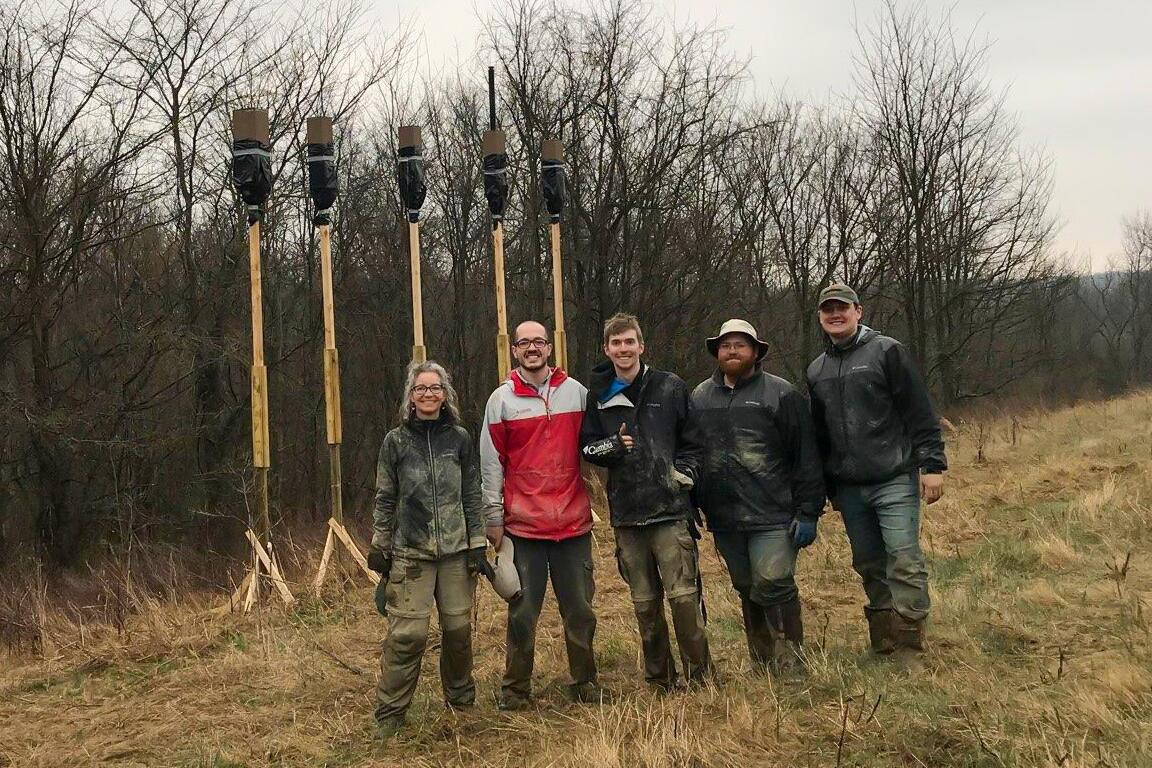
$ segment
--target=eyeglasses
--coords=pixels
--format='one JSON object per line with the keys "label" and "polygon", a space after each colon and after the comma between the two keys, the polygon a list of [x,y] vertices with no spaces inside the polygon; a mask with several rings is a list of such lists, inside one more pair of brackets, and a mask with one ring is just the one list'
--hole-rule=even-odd
{"label": "eyeglasses", "polygon": [[514,342],[514,346],[518,349],[524,350],[530,348],[542,349],[550,343],[547,339],[539,338],[534,338],[532,339],[520,339]]}
{"label": "eyeglasses", "polygon": [[748,342],[740,340],[742,341],[730,341],[722,342],[718,345],[720,349],[728,351],[739,351],[749,349],[752,347]]}
{"label": "eyeglasses", "polygon": [[437,395],[443,393],[445,389],[444,385],[440,384],[427,385],[419,384],[412,387],[411,392],[418,395],[429,394]]}

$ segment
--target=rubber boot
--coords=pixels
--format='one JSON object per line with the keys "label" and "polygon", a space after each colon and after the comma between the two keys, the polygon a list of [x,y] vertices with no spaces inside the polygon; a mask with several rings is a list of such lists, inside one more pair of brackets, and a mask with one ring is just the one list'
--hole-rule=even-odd
{"label": "rubber boot", "polygon": [[800,601],[797,597],[787,602],[769,607],[766,611],[775,645],[772,668],[775,673],[782,676],[804,676],[807,671],[803,648],[803,627]]}
{"label": "rubber boot", "polygon": [[767,672],[774,656],[774,643],[772,634],[769,628],[767,615],[763,607],[746,598],[741,598],[741,605],[745,632],[750,657],[754,671],[761,673]]}
{"label": "rubber boot", "polygon": [[864,611],[868,624],[871,650],[878,655],[887,655],[892,653],[896,647],[894,635],[893,622],[894,611],[887,609],[873,609],[865,607]]}
{"label": "rubber boot", "polygon": [[924,649],[923,635],[925,623],[923,619],[916,620],[908,619],[893,610],[892,615],[892,628],[895,647],[893,657],[906,672],[913,674],[923,671],[924,667],[923,653]]}

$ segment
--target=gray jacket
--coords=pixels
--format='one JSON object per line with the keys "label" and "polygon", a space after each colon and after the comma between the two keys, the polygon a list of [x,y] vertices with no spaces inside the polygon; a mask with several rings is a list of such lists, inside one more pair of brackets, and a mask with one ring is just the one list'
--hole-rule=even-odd
{"label": "gray jacket", "polygon": [[481,500],[478,462],[472,438],[465,429],[443,417],[436,421],[411,420],[389,432],[381,445],[377,467],[372,546],[395,557],[434,560],[486,545]]}

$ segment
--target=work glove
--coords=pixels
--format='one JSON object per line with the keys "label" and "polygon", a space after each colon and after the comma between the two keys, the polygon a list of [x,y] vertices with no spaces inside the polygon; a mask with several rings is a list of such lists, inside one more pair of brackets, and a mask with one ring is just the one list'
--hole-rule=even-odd
{"label": "work glove", "polygon": [[620,459],[630,451],[634,444],[634,439],[628,434],[626,424],[621,424],[618,432],[612,436],[591,443],[584,447],[582,451],[585,457],[592,461],[596,459]]}
{"label": "work glove", "polygon": [[369,569],[385,577],[385,581],[390,572],[392,563],[392,558],[381,550],[374,548],[369,551],[367,558],[367,562]]}
{"label": "work glove", "polygon": [[793,543],[798,548],[804,548],[815,542],[817,538],[817,518],[809,517],[805,515],[797,515],[793,520],[788,530],[789,536]]}
{"label": "work glove", "polygon": [[376,587],[374,595],[374,601],[377,610],[380,615],[385,617],[388,615],[387,610],[387,593],[388,579],[386,573]]}
{"label": "work glove", "polygon": [[483,575],[490,581],[495,578],[495,572],[493,568],[486,558],[486,548],[482,547],[478,547],[468,550],[467,556],[467,567],[470,576],[476,576]]}

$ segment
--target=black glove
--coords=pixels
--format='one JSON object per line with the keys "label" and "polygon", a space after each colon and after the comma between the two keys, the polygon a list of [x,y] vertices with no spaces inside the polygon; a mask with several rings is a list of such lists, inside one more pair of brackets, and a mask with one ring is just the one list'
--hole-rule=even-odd
{"label": "black glove", "polygon": [[493,568],[486,558],[486,547],[478,547],[467,551],[467,567],[470,576],[477,576],[482,574],[491,581],[495,578],[495,572]]}
{"label": "black glove", "polygon": [[373,548],[369,552],[367,556],[367,562],[369,569],[386,577],[390,573],[392,562],[391,556],[386,554],[381,550]]}
{"label": "black glove", "polygon": [[374,600],[377,611],[382,616],[387,616],[387,592],[388,580],[386,576],[380,580],[376,587],[374,595]]}
{"label": "black glove", "polygon": [[605,459],[617,459],[622,457],[628,452],[620,433],[612,436],[590,443],[583,448],[583,454],[590,459],[596,458]]}

